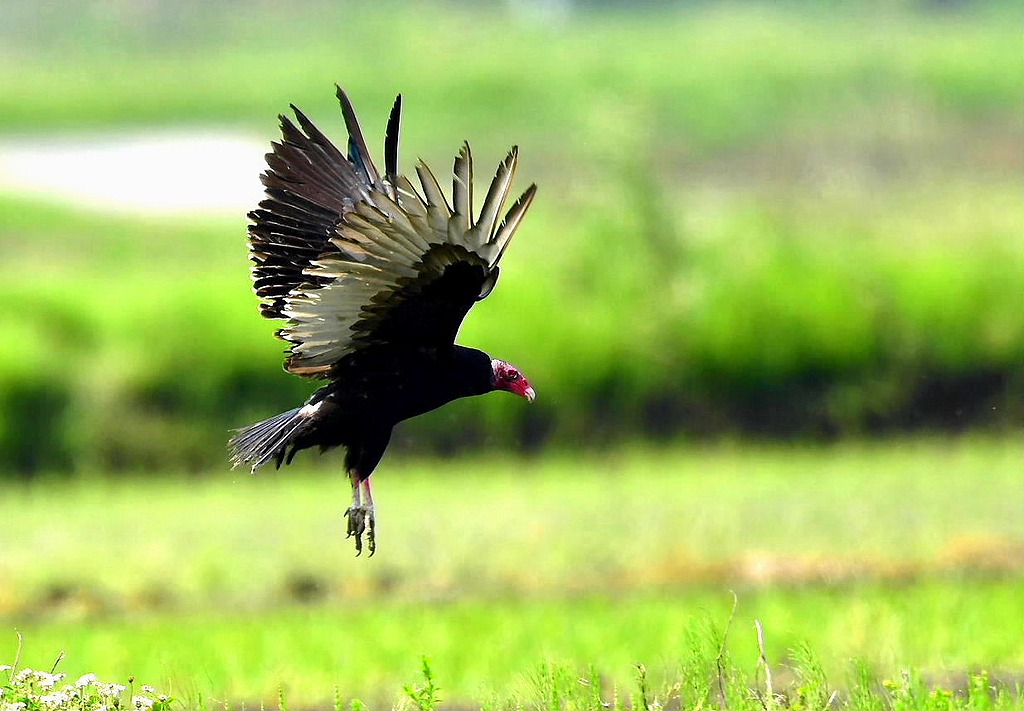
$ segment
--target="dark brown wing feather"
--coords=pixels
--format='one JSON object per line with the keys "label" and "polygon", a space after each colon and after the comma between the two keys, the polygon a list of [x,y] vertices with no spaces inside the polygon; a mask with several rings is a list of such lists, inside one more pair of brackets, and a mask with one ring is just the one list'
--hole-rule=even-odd
{"label": "dark brown wing feather", "polygon": [[266,190],[266,198],[248,215],[252,223],[249,227],[250,253],[255,266],[253,270],[254,288],[262,301],[261,310],[264,316],[274,319],[286,318],[283,311],[288,294],[304,285],[315,287],[322,286],[327,282],[305,274],[306,270],[317,257],[334,249],[329,240],[334,235],[342,214],[352,209],[357,201],[364,198],[369,188],[346,157],[293,105],[301,130],[285,116],[280,117],[283,140],[272,144],[274,150],[266,156],[268,168],[261,178]]}
{"label": "dark brown wing feather", "polygon": [[341,106],[343,116],[349,136],[348,145],[348,159],[359,171],[365,183],[379,185],[380,181],[379,172],[373,162],[361,130],[354,108],[346,94],[340,86],[336,86],[336,94]]}
{"label": "dark brown wing feather", "polygon": [[397,198],[396,180],[398,175],[398,160],[402,97],[400,93],[396,98],[390,113],[385,134],[385,179],[392,188],[392,197]]}

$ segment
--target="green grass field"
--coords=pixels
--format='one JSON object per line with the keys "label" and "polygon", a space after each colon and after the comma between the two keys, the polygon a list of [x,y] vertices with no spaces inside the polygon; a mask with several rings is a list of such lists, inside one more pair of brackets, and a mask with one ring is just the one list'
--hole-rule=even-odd
{"label": "green grass field", "polygon": [[[335,691],[381,706],[394,700],[404,685],[415,678],[420,655],[430,655],[445,699],[462,707],[522,692],[531,675],[546,662],[584,675],[591,664],[611,683],[628,690],[636,663],[647,664],[657,685],[676,677],[688,658],[719,648],[734,600],[724,585],[705,588],[611,595],[600,591],[570,597],[478,600],[362,601],[341,605],[278,608],[258,612],[243,610],[140,614],[84,620],[53,619],[19,626],[26,638],[25,661],[47,669],[60,649],[68,652],[62,667],[71,677],[93,671],[108,679],[125,680],[129,675],[189,698],[273,705],[281,687],[294,707],[324,707]],[[748,684],[755,678],[758,650],[753,621],[760,618],[766,628],[766,647],[782,690],[793,693],[792,651],[805,643],[817,654],[831,687],[848,690],[854,660],[862,661],[882,679],[898,679],[902,669],[910,669],[934,685],[961,687],[969,671],[987,670],[998,683],[1012,690],[1024,662],[1019,626],[1007,622],[1020,617],[1019,579],[970,581],[924,580],[891,587],[873,584],[785,589],[738,589],[738,608],[727,639],[730,661]]]}
{"label": "green grass field", "polygon": [[689,654],[720,639],[737,595],[728,648],[735,671],[752,685],[758,655],[752,620],[764,622],[768,652],[780,684],[794,682],[789,651],[809,643],[833,687],[850,689],[851,660],[860,660],[882,678],[899,680],[905,668],[933,685],[961,686],[968,671],[986,670],[1009,690],[1024,666],[1019,591],[1024,569],[1020,443],[977,438],[831,447],[758,446],[618,451],[599,457],[555,457],[533,460],[460,459],[449,463],[387,459],[376,476],[380,549],[371,560],[356,559],[341,530],[347,488],[336,475],[307,468],[252,477],[243,474],[132,480],[92,477],[7,484],[0,505],[0,540],[4,545],[0,605],[9,635],[0,641],[0,659],[13,657],[15,627],[25,635],[24,663],[44,668],[64,649],[69,677],[92,670],[109,679],[137,678],[197,698],[273,704],[280,686],[293,706],[324,706],[338,687],[344,697],[389,704],[415,676],[420,655],[429,655],[446,700],[462,703],[515,696],[544,662],[583,674],[592,663],[608,682],[631,690],[634,663],[646,663],[655,682],[674,678]]}

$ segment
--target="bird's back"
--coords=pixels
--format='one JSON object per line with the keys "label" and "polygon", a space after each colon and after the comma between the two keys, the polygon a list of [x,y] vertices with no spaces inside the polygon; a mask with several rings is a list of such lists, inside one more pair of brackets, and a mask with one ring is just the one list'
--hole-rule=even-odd
{"label": "bird's back", "polygon": [[391,427],[402,421],[430,411],[458,398],[482,394],[491,391],[491,369],[489,356],[481,351],[460,346],[454,346],[440,351],[400,351],[393,349],[371,349],[341,364],[331,375],[332,381],[314,396],[313,402],[320,398],[330,401],[338,419]]}

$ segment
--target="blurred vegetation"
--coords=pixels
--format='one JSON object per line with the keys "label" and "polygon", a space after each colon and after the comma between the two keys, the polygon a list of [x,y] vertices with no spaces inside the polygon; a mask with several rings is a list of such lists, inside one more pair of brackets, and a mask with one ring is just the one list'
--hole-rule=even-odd
{"label": "blurred vegetation", "polygon": [[[305,459],[286,471],[197,478],[157,475],[131,482],[93,472],[83,476],[6,482],[0,502],[0,619],[84,613],[100,616],[181,610],[265,610],[306,602],[349,608],[359,602],[543,597],[597,592],[612,596],[682,588],[839,587],[858,582],[898,588],[920,580],[946,580],[957,594],[981,594],[977,581],[992,578],[1016,585],[1024,571],[1024,518],[1020,517],[1022,444],[1005,438],[964,437],[836,444],[821,449],[798,444],[623,447],[612,453],[557,454],[529,460],[501,455],[418,460],[389,455],[376,480],[380,548],[371,565],[355,564],[353,547],[343,534],[347,484],[335,468],[314,467]],[[1015,626],[994,624],[999,638],[1019,636]],[[1024,648],[1016,644],[1017,663],[1024,665]]]}
{"label": "blurred vegetation", "polygon": [[[266,4],[246,13],[212,9],[170,18],[154,5],[112,5],[98,18],[67,8],[66,31],[22,33],[0,48],[0,130],[13,133],[175,123],[233,125],[275,139],[274,116],[294,101],[335,138],[342,132],[331,85],[344,83],[376,143],[394,92],[406,94],[405,166],[417,155],[443,167],[463,137],[471,139],[482,167],[515,141],[523,150],[522,180],[540,183],[540,198],[503,264],[502,286],[468,318],[460,340],[516,362],[535,382],[541,398],[530,409],[501,395],[457,404],[403,427],[397,445],[414,448],[578,446],[638,435],[657,438],[730,432],[823,437],[914,428],[1010,427],[1022,423],[1024,209],[1019,198],[1019,38],[1005,31],[1008,9],[998,3],[928,12],[901,4],[858,4],[856,9],[754,5],[569,13],[553,18],[490,7],[384,5],[372,12],[325,4],[303,13]],[[74,468],[200,468],[222,461],[226,430],[293,406],[311,392],[310,384],[280,372],[281,345],[257,314],[244,256],[244,218],[194,219],[100,215],[10,196],[0,196],[0,321],[9,345],[0,352],[0,469],[11,472]]]}

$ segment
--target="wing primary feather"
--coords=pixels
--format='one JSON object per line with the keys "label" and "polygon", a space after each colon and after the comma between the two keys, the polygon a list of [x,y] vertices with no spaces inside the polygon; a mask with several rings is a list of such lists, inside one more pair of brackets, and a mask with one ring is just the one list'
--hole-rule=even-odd
{"label": "wing primary feather", "polygon": [[516,169],[518,154],[518,148],[514,146],[504,160],[500,163],[481,208],[480,215],[477,221],[477,225],[483,238],[489,240],[494,236],[499,213],[507,197]]}
{"label": "wing primary feather", "polygon": [[398,94],[390,112],[385,135],[385,176],[392,189],[392,195],[397,201],[398,197],[398,189],[396,183],[398,175],[398,159],[402,101],[402,95]]}
{"label": "wing primary feather", "polygon": [[345,92],[336,84],[337,95],[349,135],[349,160],[356,164],[362,172],[366,182],[373,184],[379,183],[380,175],[373,163],[365,141],[362,134],[354,108]]}
{"label": "wing primary feather", "polygon": [[452,210],[435,176],[430,168],[429,168],[421,159],[416,166],[417,174],[420,180],[428,206],[441,208],[450,213]]}
{"label": "wing primary feather", "polygon": [[427,206],[423,198],[412,184],[407,177],[400,175],[396,179],[396,184],[397,200],[407,212],[411,219],[414,218],[421,219],[426,217],[427,211]]}
{"label": "wing primary feather", "polygon": [[497,264],[533,200],[536,192],[536,184],[531,184],[527,189],[512,206],[507,213],[493,240],[497,248],[497,252],[491,263],[492,265]]}
{"label": "wing primary feather", "polygon": [[306,115],[292,103],[290,106],[294,113],[302,128],[310,139],[330,157],[334,162],[339,163],[344,162],[344,157],[331,140],[326,137]]}
{"label": "wing primary feather", "polygon": [[455,218],[460,228],[465,232],[473,227],[472,204],[473,167],[471,151],[468,142],[464,142],[455,160],[453,170],[453,192],[452,199]]}

